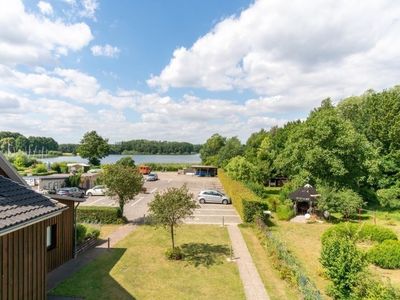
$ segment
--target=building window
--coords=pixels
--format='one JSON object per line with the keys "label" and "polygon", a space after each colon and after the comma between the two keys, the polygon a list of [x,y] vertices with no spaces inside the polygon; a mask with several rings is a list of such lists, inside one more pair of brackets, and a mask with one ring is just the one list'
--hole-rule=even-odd
{"label": "building window", "polygon": [[56,246],[56,224],[53,225],[49,226],[48,225],[46,232],[46,242],[47,250],[50,250],[55,248]]}

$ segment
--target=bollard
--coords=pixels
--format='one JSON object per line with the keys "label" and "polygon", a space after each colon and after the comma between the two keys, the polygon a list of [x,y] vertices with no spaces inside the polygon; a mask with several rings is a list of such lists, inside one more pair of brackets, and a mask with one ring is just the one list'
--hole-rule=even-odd
{"label": "bollard", "polygon": [[108,242],[107,240],[108,244],[108,249],[110,249],[110,237],[108,237]]}
{"label": "bollard", "polygon": [[144,213],[143,218],[143,224],[145,224],[146,213],[145,215]]}
{"label": "bollard", "polygon": [[233,259],[233,254],[232,245],[230,245],[230,256],[231,262]]}
{"label": "bollard", "polygon": [[222,225],[224,228],[224,216],[222,216]]}

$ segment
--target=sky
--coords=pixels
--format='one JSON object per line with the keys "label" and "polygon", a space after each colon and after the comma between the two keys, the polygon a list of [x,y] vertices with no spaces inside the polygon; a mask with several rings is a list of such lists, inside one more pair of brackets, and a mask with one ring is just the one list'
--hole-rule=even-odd
{"label": "sky", "polygon": [[85,132],[95,130],[112,142],[133,139],[169,140],[202,143],[215,132],[227,136],[238,136],[244,143],[252,132],[283,125],[287,121],[306,118],[311,109],[318,106],[323,99],[330,97],[336,102],[345,97],[361,94],[370,88],[379,91],[399,84],[400,72],[400,2],[395,0],[364,0],[361,5],[359,0],[254,0],[201,0],[135,0],[51,0],[43,1],[0,0],[0,130],[16,131],[28,136],[50,136],[61,143],[77,143]]}

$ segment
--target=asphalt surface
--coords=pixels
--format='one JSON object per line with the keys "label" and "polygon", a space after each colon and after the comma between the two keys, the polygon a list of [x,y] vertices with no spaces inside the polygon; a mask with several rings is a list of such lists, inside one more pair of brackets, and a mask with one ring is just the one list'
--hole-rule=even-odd
{"label": "asphalt surface", "polygon": [[[179,175],[174,172],[158,172],[159,181],[147,182],[144,184],[148,192],[139,194],[131,201],[126,204],[125,209],[125,215],[129,221],[136,222],[140,222],[144,216],[148,214],[148,205],[154,198],[154,193],[161,192],[170,187],[180,187],[185,183],[192,194],[193,198],[197,200],[197,195],[201,190],[208,189],[215,189],[223,192],[223,189],[217,177],[200,177],[188,175]],[[197,224],[236,224],[241,223],[240,218],[232,205],[214,204],[201,204],[199,209],[196,209],[193,217],[185,221],[186,223]],[[86,202],[80,204],[86,206],[117,206],[117,201],[105,196],[92,196],[87,198]]]}

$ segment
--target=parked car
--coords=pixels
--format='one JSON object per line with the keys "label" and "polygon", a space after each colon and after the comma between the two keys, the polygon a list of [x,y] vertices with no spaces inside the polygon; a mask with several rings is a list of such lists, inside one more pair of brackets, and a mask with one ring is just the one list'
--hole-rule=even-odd
{"label": "parked car", "polygon": [[219,203],[224,204],[226,205],[231,203],[231,199],[221,192],[214,190],[202,190],[198,195],[198,199],[199,203],[203,204],[204,203]]}
{"label": "parked car", "polygon": [[149,175],[148,173],[146,180],[149,181],[157,181],[158,179],[158,175],[155,173],[150,173]]}
{"label": "parked car", "polygon": [[104,196],[106,194],[107,190],[106,186],[102,185],[97,185],[99,186],[95,186],[92,188],[87,190],[86,193],[87,196]]}
{"label": "parked car", "polygon": [[62,188],[57,191],[57,194],[60,195],[72,197],[83,198],[85,194],[85,192],[76,187],[68,187],[66,188]]}

